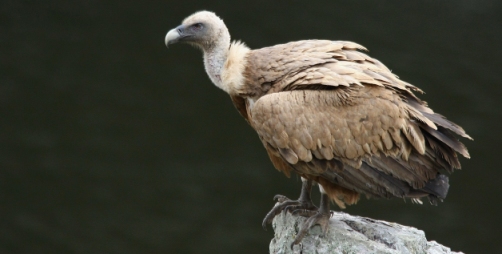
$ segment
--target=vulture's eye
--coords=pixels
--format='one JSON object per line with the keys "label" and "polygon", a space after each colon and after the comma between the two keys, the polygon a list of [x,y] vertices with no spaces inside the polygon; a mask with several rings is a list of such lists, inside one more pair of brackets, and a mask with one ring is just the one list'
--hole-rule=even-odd
{"label": "vulture's eye", "polygon": [[202,23],[197,23],[193,25],[192,24],[192,28],[196,30],[201,30],[203,27]]}

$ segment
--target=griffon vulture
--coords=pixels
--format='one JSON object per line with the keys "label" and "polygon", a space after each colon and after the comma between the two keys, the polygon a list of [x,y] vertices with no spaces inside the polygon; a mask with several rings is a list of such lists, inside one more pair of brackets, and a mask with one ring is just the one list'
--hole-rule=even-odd
{"label": "griffon vulture", "polygon": [[[347,41],[311,40],[298,41],[252,50],[239,41],[231,42],[229,31],[222,20],[212,12],[200,11],[186,18],[181,25],[169,31],[165,38],[166,46],[182,41],[203,50],[205,70],[214,84],[229,94],[237,110],[256,131],[263,144],[274,167],[288,176],[293,172],[301,176],[302,182],[301,194],[298,200],[291,200],[281,195],[274,197],[280,202],[266,216],[263,222],[264,227],[280,212],[285,210],[309,217],[292,244],[298,244],[311,226],[320,224],[324,233],[330,216],[329,200],[334,201],[340,208],[356,203],[361,195],[378,198],[409,198],[420,203],[420,198],[427,197],[433,204],[445,198],[449,187],[448,178],[445,174],[461,168],[457,153],[469,158],[468,150],[453,134],[471,139],[462,128],[429,108],[427,104],[414,94],[422,92],[419,88],[401,80],[379,61],[362,52],[366,50],[362,45]],[[322,195],[319,209],[312,202],[310,196],[311,188],[314,183],[318,184]]]}

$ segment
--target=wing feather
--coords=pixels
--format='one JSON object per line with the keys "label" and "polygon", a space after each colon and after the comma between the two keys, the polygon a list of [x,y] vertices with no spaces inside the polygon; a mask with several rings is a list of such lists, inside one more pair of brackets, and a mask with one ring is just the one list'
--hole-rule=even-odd
{"label": "wing feather", "polygon": [[[409,115],[407,110],[403,110],[400,106],[399,96],[384,88],[365,86],[358,89],[352,88],[349,92],[350,102],[342,102],[337,94],[341,90],[312,90],[288,91],[266,95],[256,101],[251,111],[252,125],[261,137],[273,147],[276,147],[288,163],[310,162],[314,159],[331,159],[336,158],[352,168],[359,169],[364,161],[378,170],[410,184],[415,188],[422,188],[427,181],[434,178],[443,166],[442,161],[456,166],[455,157],[450,157],[451,153],[439,142],[462,152],[465,147],[442,132],[434,130],[426,125],[421,125]],[[447,155],[440,159],[435,158],[438,151]],[[431,133],[426,142],[423,132]],[[269,130],[281,130],[276,132]],[[426,152],[429,150],[437,152]]]}
{"label": "wing feather", "polygon": [[[308,40],[289,43],[251,51],[247,55],[247,64],[244,74],[246,85],[240,88],[239,95],[254,99],[253,105],[246,104],[247,110],[242,110],[243,100],[232,97],[237,108],[259,134],[276,168],[288,174],[292,169],[304,177],[317,180],[320,184],[332,183],[338,186],[325,187],[332,192],[331,198],[339,205],[355,203],[359,193],[375,197],[418,197],[430,194],[442,198],[446,195],[448,184],[440,172],[451,172],[460,166],[456,152],[468,157],[467,148],[450,133],[470,138],[461,127],[434,112],[412,92],[423,92],[418,88],[401,80],[379,61],[357,50],[367,50],[359,44],[343,41]],[[280,157],[284,162],[277,162]]]}

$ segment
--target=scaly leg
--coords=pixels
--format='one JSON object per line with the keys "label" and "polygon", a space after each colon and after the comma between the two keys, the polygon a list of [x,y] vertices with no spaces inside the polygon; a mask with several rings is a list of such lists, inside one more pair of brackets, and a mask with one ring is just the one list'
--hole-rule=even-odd
{"label": "scaly leg", "polygon": [[[293,242],[290,247],[292,249],[294,245],[300,243],[308,231],[310,229],[316,225],[321,225],[322,234],[324,235],[327,231],[329,223],[329,220],[332,214],[330,210],[329,198],[320,184],[319,186],[321,193],[321,200],[319,209],[305,221]],[[307,215],[312,214],[312,211],[306,210],[297,210],[292,214]]]}
{"label": "scaly leg", "polygon": [[311,200],[311,190],[313,182],[302,177],[302,187],[300,196],[298,200],[292,200],[282,195],[277,195],[273,198],[280,203],[272,208],[270,212],[268,212],[262,223],[262,227],[266,230],[266,225],[271,223],[274,217],[282,211],[284,212],[291,211],[295,211],[295,212],[299,210],[304,211],[314,211],[318,209]]}

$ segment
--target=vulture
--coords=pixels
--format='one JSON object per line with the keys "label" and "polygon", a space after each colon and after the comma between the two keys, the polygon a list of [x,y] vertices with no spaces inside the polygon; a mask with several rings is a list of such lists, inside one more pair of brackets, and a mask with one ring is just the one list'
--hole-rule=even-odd
{"label": "vulture", "polygon": [[[433,205],[445,198],[449,188],[448,174],[461,167],[457,153],[469,159],[469,152],[456,136],[472,139],[462,128],[431,109],[415,93],[423,93],[418,87],[401,80],[382,63],[366,54],[364,47],[354,42],[323,40],[301,40],[253,50],[240,41],[231,41],[229,31],[221,18],[209,11],[199,11],[184,19],[181,25],[169,31],[165,38],[166,46],[179,42],[190,44],[202,50],[205,69],[211,81],[218,87],[227,93],[238,111],[257,133],[274,167],[289,177],[292,172],[298,174],[302,181],[301,193],[297,201],[278,194],[274,197],[278,202],[266,216],[261,225],[265,228],[278,213],[288,211],[308,218],[302,226],[292,244],[298,244],[311,227],[318,224],[325,233],[330,216],[330,200],[341,208],[356,203],[361,195],[371,198],[407,198],[419,203],[425,196]],[[311,187],[316,184],[320,187],[321,199],[319,207],[315,206],[311,200]]]}

